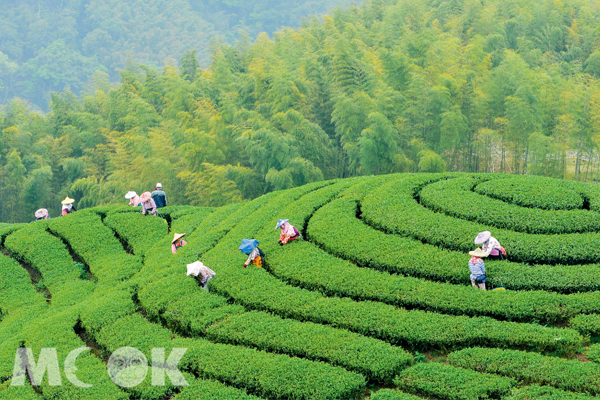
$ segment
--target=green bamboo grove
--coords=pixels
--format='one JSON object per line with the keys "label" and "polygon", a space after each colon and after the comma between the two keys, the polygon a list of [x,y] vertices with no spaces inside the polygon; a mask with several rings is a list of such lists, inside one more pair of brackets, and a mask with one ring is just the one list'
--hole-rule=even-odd
{"label": "green bamboo grove", "polygon": [[[102,206],[81,210],[63,217],[29,223],[0,225],[0,290],[0,399],[183,399],[298,400],[302,399],[361,400],[368,394],[375,400],[460,399],[588,399],[600,393],[600,349],[594,342],[600,335],[600,291],[596,279],[575,279],[599,268],[593,250],[600,234],[596,222],[600,194],[594,185],[543,178],[495,174],[446,173],[442,174],[400,174],[321,181],[291,189],[272,192],[251,201],[219,207],[171,206],[161,209],[164,218],[141,215],[138,207]],[[140,384],[129,388],[114,384],[106,370],[110,354],[124,347],[135,347],[149,360],[155,348],[187,348],[178,365],[188,385],[182,386],[166,378],[166,385],[152,385],[149,376]],[[31,348],[35,358],[43,348],[55,348],[59,359],[83,345],[92,348],[77,359],[76,376],[90,388],[74,386],[61,369],[62,385],[53,384],[46,375],[40,385],[12,385],[17,348]],[[470,286],[467,253],[478,230],[489,229],[509,251],[509,261],[486,261],[488,279],[497,286],[501,282],[507,291],[481,291]],[[242,267],[245,256],[237,249],[242,238],[257,238],[266,255],[264,268]],[[186,272],[186,264],[200,260],[218,273],[206,292]],[[300,229],[303,239],[278,247],[275,221],[284,217]],[[187,244],[172,255],[170,244],[174,232],[185,232]],[[543,258],[535,256],[543,246]]]}
{"label": "green bamboo grove", "polygon": [[[122,0],[65,0],[61,2],[27,0],[20,10],[28,18],[16,19],[13,7],[0,7],[0,68],[0,103],[3,84],[12,93],[51,87],[47,114],[36,113],[26,101],[8,96],[0,115],[0,222],[30,222],[36,209],[45,208],[55,217],[65,196],[76,199],[78,208],[120,203],[127,191],[145,192],[161,181],[173,204],[216,207],[256,198],[267,193],[332,179],[406,172],[496,172],[554,177],[587,182],[600,180],[600,61],[599,0],[448,0],[369,0],[290,24],[299,28],[282,28],[271,35],[259,34],[261,23],[268,19],[271,33],[274,20],[266,15],[296,16],[334,1],[297,1],[280,14],[290,1],[151,0],[131,6]],[[206,58],[211,27],[200,20],[212,10],[243,19],[256,35],[244,40],[214,41]],[[511,205],[529,206],[508,182],[504,187],[478,186],[489,205],[507,195]],[[586,227],[565,229],[547,219],[552,226],[531,226],[510,210],[509,225],[516,219],[522,224],[516,232],[582,233],[596,222],[585,220]],[[80,75],[89,71],[94,44],[116,83],[99,71],[85,84]],[[563,197],[569,221],[582,220],[581,196]],[[40,37],[41,50],[34,45],[44,23],[65,26],[56,30],[61,37]],[[89,34],[82,45],[71,45],[65,32],[78,32]],[[57,87],[74,68],[79,79],[67,88]],[[20,73],[13,72],[16,58],[34,55]],[[422,196],[436,210],[434,187]],[[68,17],[49,18],[60,3]],[[535,206],[537,219],[543,219],[548,205]],[[161,70],[158,54],[174,56]],[[115,18],[107,21],[100,9],[115,10]],[[121,23],[131,28],[114,33],[110,26]],[[124,63],[129,48],[140,57]],[[491,223],[465,215],[470,222]],[[85,56],[71,55],[83,46]],[[29,22],[32,29],[14,27]],[[16,82],[29,81],[23,88]]]}

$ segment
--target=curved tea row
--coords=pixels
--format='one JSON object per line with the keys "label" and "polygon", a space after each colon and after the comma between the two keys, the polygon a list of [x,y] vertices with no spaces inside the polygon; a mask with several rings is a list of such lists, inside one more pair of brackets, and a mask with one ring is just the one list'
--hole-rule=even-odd
{"label": "curved tea row", "polygon": [[[3,378],[0,398],[95,398],[256,399],[361,399],[369,382],[393,382],[398,389],[377,391],[374,399],[498,397],[515,399],[542,393],[582,400],[597,392],[594,385],[558,385],[550,370],[569,367],[593,383],[598,373],[596,364],[544,356],[547,352],[570,356],[587,344],[586,335],[598,333],[600,309],[595,279],[582,279],[577,272],[596,272],[595,257],[576,246],[571,249],[579,265],[562,265],[564,249],[574,235],[596,243],[598,191],[583,184],[565,184],[554,200],[541,196],[525,206],[517,183],[505,182],[506,176],[452,174],[444,175],[396,175],[323,182],[269,194],[250,202],[218,208],[171,207],[164,210],[172,232],[187,232],[187,245],[171,255],[169,225],[159,218],[143,217],[128,207],[102,207],[24,226],[4,227],[2,272],[16,279],[3,279],[0,294]],[[151,347],[189,348],[179,366],[190,386],[153,387],[148,382],[133,388],[120,388],[109,381],[101,355],[125,346],[137,347],[149,357]],[[15,346],[48,347],[55,343],[60,353],[89,343],[99,349],[77,365],[80,380],[94,382],[93,391],[74,387],[65,381],[63,386],[9,386]],[[485,263],[490,277],[513,289],[502,293],[480,291],[469,287],[467,260],[474,235],[483,228],[492,230],[511,254],[511,261]],[[517,362],[527,355],[541,357],[536,380],[516,369],[510,374],[495,369],[479,370],[478,362],[462,362],[474,345],[478,355]],[[241,238],[257,238],[266,254],[265,269],[240,267],[245,258],[237,249]],[[185,274],[185,264],[199,259],[218,272],[207,293]],[[276,244],[275,222],[285,216],[304,233],[304,239],[281,247]],[[415,365],[411,352],[455,350],[450,366],[436,362]],[[478,208],[494,207],[523,221],[530,210],[531,220],[504,226],[501,214],[473,215],[469,200],[479,199]],[[527,246],[552,239],[561,242],[546,254],[544,265],[529,256]],[[39,272],[52,298],[50,304],[33,285],[19,262]],[[512,195],[502,199],[497,195],[503,184]],[[47,335],[32,334],[32,326],[42,326]],[[28,293],[18,302],[11,293]],[[461,381],[477,383],[463,386],[449,383]],[[533,181],[523,191],[536,189]]]}

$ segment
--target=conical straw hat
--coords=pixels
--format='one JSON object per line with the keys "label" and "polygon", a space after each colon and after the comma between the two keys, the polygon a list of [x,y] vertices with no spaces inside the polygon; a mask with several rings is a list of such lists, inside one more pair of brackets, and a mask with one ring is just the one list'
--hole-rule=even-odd
{"label": "conical straw hat", "polygon": [[185,233],[181,234],[175,233],[172,242],[173,243],[179,239],[185,236],[186,235]]}

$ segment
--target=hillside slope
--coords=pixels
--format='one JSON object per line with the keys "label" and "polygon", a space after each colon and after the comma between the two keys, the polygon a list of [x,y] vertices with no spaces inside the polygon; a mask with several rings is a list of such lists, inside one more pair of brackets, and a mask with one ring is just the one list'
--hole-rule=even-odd
{"label": "hillside slope", "polygon": [[[600,336],[600,265],[596,249],[600,243],[600,187],[551,179],[493,174],[403,174],[319,182],[283,191],[273,192],[249,202],[214,208],[172,206],[161,210],[165,219],[140,215],[139,209],[109,206],[82,210],[65,217],[25,224],[0,226],[2,253],[0,257],[0,371],[2,399],[362,399],[371,388],[394,387],[375,391],[371,399],[392,400],[427,398],[460,399],[497,398],[587,399],[600,393],[600,359],[597,345],[589,345],[589,337]],[[123,387],[113,384],[106,369],[110,354],[125,346],[139,349],[149,361],[156,356],[152,348],[188,348],[179,365],[189,386],[152,386],[149,372],[142,384]],[[78,357],[76,369],[61,373],[62,385],[50,385],[46,377],[40,385],[11,386],[16,350],[20,347],[32,348],[36,361],[41,348],[56,348],[60,365],[70,351],[86,345],[93,349]],[[481,291],[470,287],[467,263],[475,234],[488,228],[507,250],[511,261],[486,261],[488,282],[506,287],[506,291]],[[264,268],[241,267],[246,258],[237,248],[243,238],[257,238],[266,255]],[[185,273],[187,264],[199,259],[218,273],[206,293]],[[279,232],[273,229],[278,218],[287,218],[302,231],[303,239],[278,247]],[[174,232],[186,233],[187,245],[172,255],[170,245]],[[68,382],[72,373],[93,387],[83,389]],[[500,201],[494,193],[514,193]],[[518,205],[521,198],[529,198],[528,207]]]}

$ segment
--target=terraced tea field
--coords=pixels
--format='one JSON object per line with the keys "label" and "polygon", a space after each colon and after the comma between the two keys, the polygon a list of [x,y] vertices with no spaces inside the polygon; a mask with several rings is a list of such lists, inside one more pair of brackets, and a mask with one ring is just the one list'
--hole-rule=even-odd
{"label": "terraced tea field", "polygon": [[[323,182],[265,195],[251,202],[212,209],[183,206],[162,209],[166,219],[142,216],[137,208],[105,207],[82,210],[65,217],[17,225],[0,224],[0,310],[0,399],[175,399],[180,400],[341,399],[405,400],[410,399],[588,399],[600,394],[600,345],[593,344],[600,333],[600,186],[535,177],[482,174],[404,174]],[[157,363],[140,385],[116,386],[106,368],[111,353],[125,346],[139,349],[148,360],[157,358],[152,349],[163,348],[167,357],[175,348],[188,348],[178,365],[188,385],[179,386],[171,382],[168,367]],[[486,261],[488,281],[506,291],[481,291],[470,287],[468,264],[475,235],[489,229],[507,250],[511,261]],[[43,348],[55,348],[61,375],[46,374],[41,385],[31,385],[32,377],[14,376],[18,348],[30,348],[37,361]],[[264,268],[241,267],[247,257],[237,250],[242,238],[257,238],[266,255]],[[186,272],[186,265],[198,259],[218,273],[206,293]],[[273,229],[278,218],[286,218],[302,232],[303,240],[278,246],[279,232]],[[170,244],[174,232],[185,233],[188,244],[172,255]],[[70,352],[86,345],[92,351],[82,351],[73,367],[63,362]],[[151,375],[166,373],[165,385],[152,384]]]}

